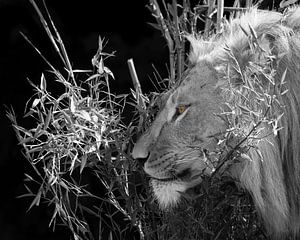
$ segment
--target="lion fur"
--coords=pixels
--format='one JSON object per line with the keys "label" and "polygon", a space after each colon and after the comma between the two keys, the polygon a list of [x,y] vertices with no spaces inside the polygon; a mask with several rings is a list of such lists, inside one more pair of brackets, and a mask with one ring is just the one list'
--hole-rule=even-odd
{"label": "lion fur", "polygon": [[[300,7],[294,7],[289,9],[282,14],[277,12],[261,11],[255,8],[252,9],[238,18],[231,21],[224,26],[223,33],[214,35],[208,40],[199,39],[191,36],[187,37],[191,44],[191,51],[189,57],[191,64],[195,65],[203,61],[210,61],[218,72],[224,69],[224,62],[231,61],[223,50],[226,45],[234,54],[241,66],[246,67],[250,61],[265,61],[258,56],[250,56],[245,52],[249,44],[245,31],[250,33],[252,27],[255,31],[262,47],[280,59],[276,72],[275,80],[280,82],[282,74],[286,71],[285,81],[288,92],[281,98],[284,114],[280,121],[281,129],[277,135],[274,134],[268,137],[268,141],[263,141],[258,145],[261,155],[256,152],[250,150],[249,154],[251,161],[246,162],[239,176],[241,184],[251,193],[256,206],[268,230],[274,239],[280,239],[289,235],[296,239],[299,235],[300,225]],[[278,113],[283,110],[278,109]]]}

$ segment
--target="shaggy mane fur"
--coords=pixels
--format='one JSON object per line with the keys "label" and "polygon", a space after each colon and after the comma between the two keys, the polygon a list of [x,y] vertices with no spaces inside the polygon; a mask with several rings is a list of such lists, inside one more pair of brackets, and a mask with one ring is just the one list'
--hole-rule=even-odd
{"label": "shaggy mane fur", "polygon": [[284,114],[280,121],[281,130],[276,134],[270,135],[266,141],[261,141],[258,146],[261,154],[250,150],[249,155],[252,161],[247,161],[239,175],[240,182],[252,195],[256,206],[272,237],[280,239],[289,236],[295,239],[299,239],[300,221],[300,7],[289,8],[284,14],[266,11],[260,11],[254,8],[237,19],[233,20],[226,25],[222,34],[213,36],[208,42],[194,37],[188,37],[192,47],[189,57],[192,64],[196,64],[203,60],[210,61],[221,76],[226,63],[231,61],[223,48],[230,49],[244,71],[251,61],[264,63],[265,59],[260,56],[249,54],[249,38],[245,32],[251,33],[253,28],[261,47],[280,60],[276,70],[275,80],[280,82],[282,74],[286,71],[285,86],[288,91],[279,101],[285,107],[278,108],[278,115],[283,112]]}

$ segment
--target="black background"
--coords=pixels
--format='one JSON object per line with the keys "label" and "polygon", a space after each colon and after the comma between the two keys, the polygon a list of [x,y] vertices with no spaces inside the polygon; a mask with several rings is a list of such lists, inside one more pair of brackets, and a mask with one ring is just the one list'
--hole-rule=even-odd
{"label": "black background", "polygon": [[[19,122],[24,125],[29,124],[22,117],[26,102],[34,92],[26,79],[38,84],[40,80],[41,73],[49,68],[20,34],[20,31],[27,35],[32,41],[56,67],[62,66],[43,29],[33,8],[27,0],[0,0],[0,79],[1,83],[0,106],[0,211],[0,240],[37,239],[70,239],[69,231],[59,226],[54,234],[48,226],[52,211],[43,204],[39,207],[34,207],[27,213],[28,208],[32,199],[16,197],[26,192],[23,181],[25,172],[30,171],[30,166],[22,155],[9,121],[5,116],[6,110],[5,106],[11,106],[15,109]],[[97,49],[98,35],[109,40],[105,49],[108,52],[116,51],[115,57],[108,60],[105,65],[110,68],[116,77],[113,83],[113,91],[119,93],[129,93],[132,85],[126,61],[130,58],[134,59],[136,69],[144,91],[149,91],[153,87],[148,77],[153,78],[153,63],[163,77],[167,77],[166,65],[168,58],[166,45],[159,31],[155,30],[147,22],[155,22],[146,6],[148,0],[124,0],[120,1],[104,0],[87,0],[83,1],[65,0],[48,0],[47,5],[55,23],[63,39],[74,69],[91,69],[91,60]],[[55,89],[55,84],[48,81],[49,86]],[[271,1],[263,1],[271,6]],[[230,5],[225,0],[225,5]]]}

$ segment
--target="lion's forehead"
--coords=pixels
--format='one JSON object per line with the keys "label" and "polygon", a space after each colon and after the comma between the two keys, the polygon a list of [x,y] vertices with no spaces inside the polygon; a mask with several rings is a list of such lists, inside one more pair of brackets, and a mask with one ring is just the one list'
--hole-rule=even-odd
{"label": "lion's forehead", "polygon": [[190,100],[201,97],[201,96],[205,95],[209,96],[211,91],[214,90],[214,86],[217,81],[217,75],[215,70],[212,65],[208,61],[204,61],[194,66],[188,70],[182,81],[175,91],[173,92],[172,97],[177,96],[176,100],[179,102],[184,102],[190,99]]}

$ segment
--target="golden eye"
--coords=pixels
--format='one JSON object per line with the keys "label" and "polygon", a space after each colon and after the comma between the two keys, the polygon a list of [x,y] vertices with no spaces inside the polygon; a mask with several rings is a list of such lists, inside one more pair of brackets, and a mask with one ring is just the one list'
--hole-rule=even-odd
{"label": "golden eye", "polygon": [[188,107],[184,106],[181,106],[177,107],[177,112],[178,114],[182,114],[186,109]]}

